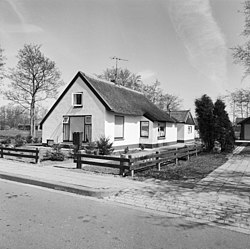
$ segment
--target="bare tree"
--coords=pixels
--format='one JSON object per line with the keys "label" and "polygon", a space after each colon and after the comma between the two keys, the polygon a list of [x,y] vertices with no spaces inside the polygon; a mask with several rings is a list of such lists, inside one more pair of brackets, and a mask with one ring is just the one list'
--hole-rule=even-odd
{"label": "bare tree", "polygon": [[55,62],[44,56],[44,54],[40,51],[41,45],[25,44],[23,49],[19,50],[17,57],[18,58],[18,62],[16,67],[11,69],[10,70],[7,76],[10,81],[9,90],[4,92],[7,99],[29,110],[30,116],[30,135],[35,138],[35,116],[36,104],[47,99],[56,97],[58,93],[58,89],[63,83],[61,79],[61,73],[57,68]]}
{"label": "bare tree", "polygon": [[5,58],[3,54],[3,50],[0,46],[0,81],[1,81],[3,77],[3,73],[5,62]]}
{"label": "bare tree", "polygon": [[249,75],[250,73],[250,42],[249,38],[250,32],[250,0],[246,0],[244,3],[243,8],[243,12],[245,16],[245,24],[244,29],[242,34],[247,38],[245,39],[247,39],[245,43],[241,45],[239,45],[233,48],[233,54],[234,62],[243,66],[244,70],[244,72],[243,79]]}
{"label": "bare tree", "polygon": [[236,89],[235,91],[231,92],[230,92],[222,98],[226,100],[227,100],[229,104],[233,118],[233,122],[235,122],[236,117],[245,118],[249,116],[250,102],[250,90],[241,88],[242,89]]}
{"label": "bare tree", "polygon": [[115,84],[123,86],[136,90],[140,90],[142,85],[141,76],[130,72],[128,69],[124,69],[118,68],[119,69],[113,68],[108,68],[101,74],[96,76],[98,77],[102,79],[103,79],[114,82]]}
{"label": "bare tree", "polygon": [[182,99],[175,95],[164,93],[160,85],[161,84],[157,79],[154,83],[150,84],[144,84],[141,79],[141,76],[130,72],[128,69],[124,69],[124,70],[120,68],[117,69],[113,68],[111,69],[106,69],[101,75],[97,75],[98,77],[109,81],[113,81],[116,77],[117,82],[113,82],[116,84],[121,85],[126,87],[143,93],[147,98],[161,109],[168,112],[179,109],[182,103]]}

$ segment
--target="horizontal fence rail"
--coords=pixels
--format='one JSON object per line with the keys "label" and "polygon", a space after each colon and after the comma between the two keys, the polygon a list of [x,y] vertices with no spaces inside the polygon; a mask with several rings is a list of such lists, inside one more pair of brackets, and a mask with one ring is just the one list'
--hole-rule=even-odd
{"label": "horizontal fence rail", "polygon": [[189,160],[191,155],[196,155],[202,150],[201,146],[195,146],[188,146],[180,148],[169,149],[165,150],[159,150],[153,153],[141,156],[131,155],[125,156],[127,155],[121,155],[120,157],[108,156],[96,155],[76,153],[74,162],[76,163],[76,167],[80,169],[82,168],[82,165],[89,165],[105,167],[114,168],[120,168],[120,174],[123,174],[126,169],[130,171],[133,177],[135,171],[141,170],[145,170],[151,167],[157,166],[158,170],[160,170],[162,164],[170,162],[174,162],[177,164],[179,159],[185,158]]}
{"label": "horizontal fence rail", "polygon": [[38,163],[39,161],[39,149],[31,150],[33,149],[24,149],[12,148],[8,148],[0,147],[0,157],[3,158],[5,157],[3,156],[8,156],[22,158],[30,158],[35,160],[35,163]]}
{"label": "horizontal fence rail", "polygon": [[122,155],[120,157],[95,155],[86,154],[76,153],[75,157],[75,161],[77,166],[77,168],[81,169],[82,168],[82,164],[86,164],[89,165],[107,167],[112,168],[116,168],[120,169],[120,173],[121,175],[124,174],[125,169],[127,169],[129,170],[130,159],[125,157],[126,156]]}

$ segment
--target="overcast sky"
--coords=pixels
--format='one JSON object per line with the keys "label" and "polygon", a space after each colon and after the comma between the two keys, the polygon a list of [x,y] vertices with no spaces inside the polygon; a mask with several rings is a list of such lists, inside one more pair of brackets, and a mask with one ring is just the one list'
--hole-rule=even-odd
{"label": "overcast sky", "polygon": [[[42,50],[46,56],[55,61],[62,74],[63,79],[67,85],[78,71],[94,74],[100,74],[108,67],[114,67],[115,61],[109,58],[115,56],[129,60],[120,62],[118,66],[129,69],[133,73],[140,74],[145,83],[150,83],[158,79],[165,92],[177,95],[183,99],[183,109],[190,109],[194,112],[194,100],[206,93],[215,100],[218,95],[225,94],[226,90],[233,90],[237,88],[248,86],[248,79],[241,82],[243,71],[241,67],[233,63],[231,48],[243,42],[242,32],[244,23],[244,16],[241,12],[243,0],[89,0],[0,0],[0,45],[4,49],[7,60],[7,67],[14,67],[17,63],[15,56],[25,43],[42,44]],[[5,104],[5,100],[0,99],[0,105]]]}

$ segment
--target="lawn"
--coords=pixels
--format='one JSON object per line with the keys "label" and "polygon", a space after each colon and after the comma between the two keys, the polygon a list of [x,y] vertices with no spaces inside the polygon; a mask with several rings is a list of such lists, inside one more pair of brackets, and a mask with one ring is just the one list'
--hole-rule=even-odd
{"label": "lawn", "polygon": [[143,180],[149,178],[153,178],[163,180],[168,180],[177,182],[190,181],[194,183],[200,180],[205,177],[214,170],[223,164],[228,160],[228,155],[223,153],[219,154],[211,153],[200,153],[197,157],[195,156],[191,157],[189,161],[179,161],[178,165],[173,164],[169,164],[162,166],[160,171],[154,168],[145,171],[137,172],[135,177],[139,180]]}
{"label": "lawn", "polygon": [[[30,133],[30,131],[24,130],[12,129],[8,129],[10,130],[0,130],[0,139],[4,139],[9,137],[13,138],[17,135],[21,135],[23,137],[27,137]],[[41,137],[41,131],[37,131],[37,137]]]}

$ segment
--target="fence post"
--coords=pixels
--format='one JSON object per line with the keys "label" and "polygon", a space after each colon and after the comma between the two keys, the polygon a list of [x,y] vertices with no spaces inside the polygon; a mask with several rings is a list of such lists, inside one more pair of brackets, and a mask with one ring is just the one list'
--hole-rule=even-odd
{"label": "fence post", "polygon": [[196,158],[198,156],[197,145],[195,145]]}
{"label": "fence post", "polygon": [[131,170],[131,166],[134,164],[131,162],[132,156],[130,155],[127,157],[130,159],[129,162],[129,169],[131,173],[131,176],[133,179],[134,175],[134,169]]}
{"label": "fence post", "polygon": [[176,148],[175,157],[176,155],[175,164],[178,164],[178,158],[177,154],[178,148]]}
{"label": "fence post", "polygon": [[[158,161],[156,164],[158,171],[162,170],[161,169],[160,163]],[[159,153],[159,151],[156,151],[157,156]],[[156,160],[160,159],[158,158],[160,157],[156,157]]]}
{"label": "fence post", "polygon": [[121,157],[120,166],[120,173],[119,174],[123,176],[124,174],[124,161],[121,159],[125,158],[125,155],[121,154],[120,159]]}
{"label": "fence post", "polygon": [[81,169],[82,168],[81,161],[81,153],[79,150],[76,154],[77,164],[77,169]]}
{"label": "fence post", "polygon": [[39,157],[39,150],[40,149],[36,148],[36,152],[34,153],[36,153],[35,162],[36,164],[40,162]]}
{"label": "fence post", "polygon": [[187,160],[189,161],[190,160],[189,147],[187,147]]}
{"label": "fence post", "polygon": [[0,148],[1,150],[1,158],[3,158],[3,147]]}

